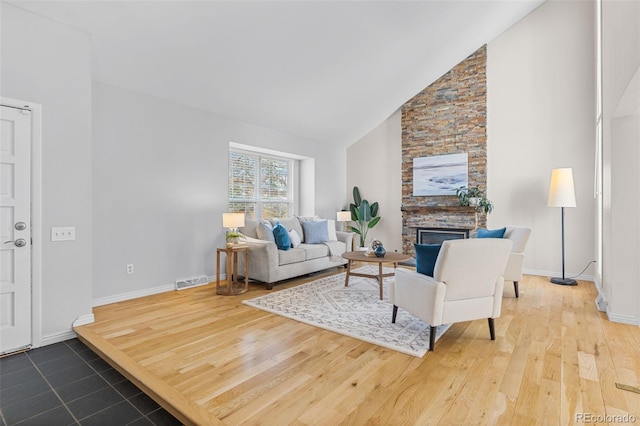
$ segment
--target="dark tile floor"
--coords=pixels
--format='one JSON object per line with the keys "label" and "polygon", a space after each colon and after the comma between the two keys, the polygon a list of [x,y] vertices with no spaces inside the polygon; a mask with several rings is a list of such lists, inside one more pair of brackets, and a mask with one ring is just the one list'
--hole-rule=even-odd
{"label": "dark tile floor", "polygon": [[0,414],[1,426],[22,425],[45,425],[49,426],[78,425],[181,425],[176,419],[78,340],[73,339],[0,359]]}

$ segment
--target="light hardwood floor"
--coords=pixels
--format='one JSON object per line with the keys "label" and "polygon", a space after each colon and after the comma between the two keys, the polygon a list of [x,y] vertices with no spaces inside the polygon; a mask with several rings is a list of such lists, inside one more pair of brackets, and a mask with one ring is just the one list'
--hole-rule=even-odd
{"label": "light hardwood floor", "polygon": [[[587,416],[628,416],[640,425],[640,394],[617,389],[615,382],[640,387],[640,327],[611,323],[595,307],[596,289],[592,283],[582,282],[576,287],[553,286],[546,278],[527,276],[520,284],[520,298],[515,299],[511,282],[505,285],[502,315],[496,322],[496,341],[490,341],[487,320],[454,324],[436,344],[436,350],[419,359],[242,305],[240,301],[267,293],[263,286],[251,284],[249,292],[240,296],[216,296],[214,284],[178,292],[170,292],[95,308],[96,323],[76,328],[79,338],[186,424],[333,425],[343,424],[414,425],[494,425],[561,425],[586,423]],[[345,271],[341,269],[275,286],[274,291],[330,274]],[[597,424],[613,423],[621,418],[610,417]]]}

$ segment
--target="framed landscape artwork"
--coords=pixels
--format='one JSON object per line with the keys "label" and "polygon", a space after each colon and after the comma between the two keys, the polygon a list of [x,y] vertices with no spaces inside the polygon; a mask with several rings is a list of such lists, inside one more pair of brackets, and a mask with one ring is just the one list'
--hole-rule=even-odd
{"label": "framed landscape artwork", "polygon": [[451,154],[413,158],[413,196],[431,196],[456,195],[456,189],[468,186],[468,153]]}

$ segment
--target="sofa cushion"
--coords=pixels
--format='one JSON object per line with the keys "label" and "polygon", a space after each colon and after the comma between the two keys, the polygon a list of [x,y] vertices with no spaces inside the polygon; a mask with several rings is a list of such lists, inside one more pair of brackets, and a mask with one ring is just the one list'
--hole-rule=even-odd
{"label": "sofa cushion", "polygon": [[245,219],[245,226],[239,228],[239,232],[246,236],[253,238],[259,238],[256,228],[260,220],[249,219]]}
{"label": "sofa cushion", "polygon": [[[336,230],[336,225],[335,220],[328,219],[327,221],[329,241],[338,241]],[[317,216],[297,216],[301,224],[308,221],[321,221],[325,220],[316,215]],[[303,238],[303,242],[307,242],[304,240]]]}
{"label": "sofa cushion", "polygon": [[327,221],[328,231],[328,235],[329,241],[338,241],[336,230],[336,224],[335,220],[328,219]]}
{"label": "sofa cushion", "polygon": [[291,245],[293,248],[297,248],[301,243],[301,239],[297,232],[293,229],[289,231],[289,235],[291,243]]}
{"label": "sofa cushion", "polygon": [[275,242],[279,250],[289,250],[291,247],[291,243],[287,229],[279,222],[274,226],[273,231]]}
{"label": "sofa cushion", "polygon": [[304,262],[306,257],[306,251],[300,248],[293,248],[286,251],[282,250],[278,250],[279,264],[280,266],[283,265],[301,262]]}
{"label": "sofa cushion", "polygon": [[477,234],[477,238],[503,238],[506,231],[506,227],[502,228],[496,229],[495,230],[491,230],[480,228],[478,229]]}
{"label": "sofa cushion", "polygon": [[299,248],[304,250],[305,254],[305,259],[310,260],[327,256],[329,255],[329,249],[327,245],[323,244],[310,244],[304,243],[299,246]]}
{"label": "sofa cushion", "polygon": [[433,277],[435,264],[437,260],[438,255],[441,248],[441,244],[414,244],[414,247],[416,255],[416,272]]}
{"label": "sofa cushion", "polygon": [[257,225],[256,229],[257,237],[261,240],[275,242],[275,240],[273,232],[273,228],[271,224],[268,220],[261,220]]}
{"label": "sofa cushion", "polygon": [[310,221],[302,222],[302,227],[304,231],[305,237],[304,242],[308,244],[318,244],[329,241],[328,232],[328,225],[326,219],[321,221]]}

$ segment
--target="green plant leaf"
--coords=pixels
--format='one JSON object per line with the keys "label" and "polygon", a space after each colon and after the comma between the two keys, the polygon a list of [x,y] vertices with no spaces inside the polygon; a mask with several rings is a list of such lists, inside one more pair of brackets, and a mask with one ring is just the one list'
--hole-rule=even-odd
{"label": "green plant leaf", "polygon": [[352,221],[356,221],[357,219],[357,207],[355,204],[351,203],[350,205],[351,219]]}
{"label": "green plant leaf", "polygon": [[354,186],[353,190],[353,194],[354,202],[356,206],[360,206],[362,200],[359,189],[357,186]]}
{"label": "green plant leaf", "polygon": [[367,222],[371,220],[371,207],[368,201],[367,199],[363,200],[359,207],[360,215],[360,219],[363,221]]}
{"label": "green plant leaf", "polygon": [[354,208],[354,209],[352,212],[352,216],[354,216],[356,217],[352,219],[357,223],[361,222],[361,213],[360,208]]}
{"label": "green plant leaf", "polygon": [[380,221],[381,217],[376,217],[367,223],[368,228],[372,228]]}
{"label": "green plant leaf", "polygon": [[359,235],[361,234],[361,231],[358,229],[352,226],[350,226],[350,230],[355,233]]}
{"label": "green plant leaf", "polygon": [[479,188],[475,187],[471,187],[473,188],[469,188],[467,192],[467,197],[472,197],[479,198],[483,197],[483,193],[482,192]]}
{"label": "green plant leaf", "polygon": [[378,213],[379,206],[378,202],[375,202],[371,204],[371,217],[376,217]]}

